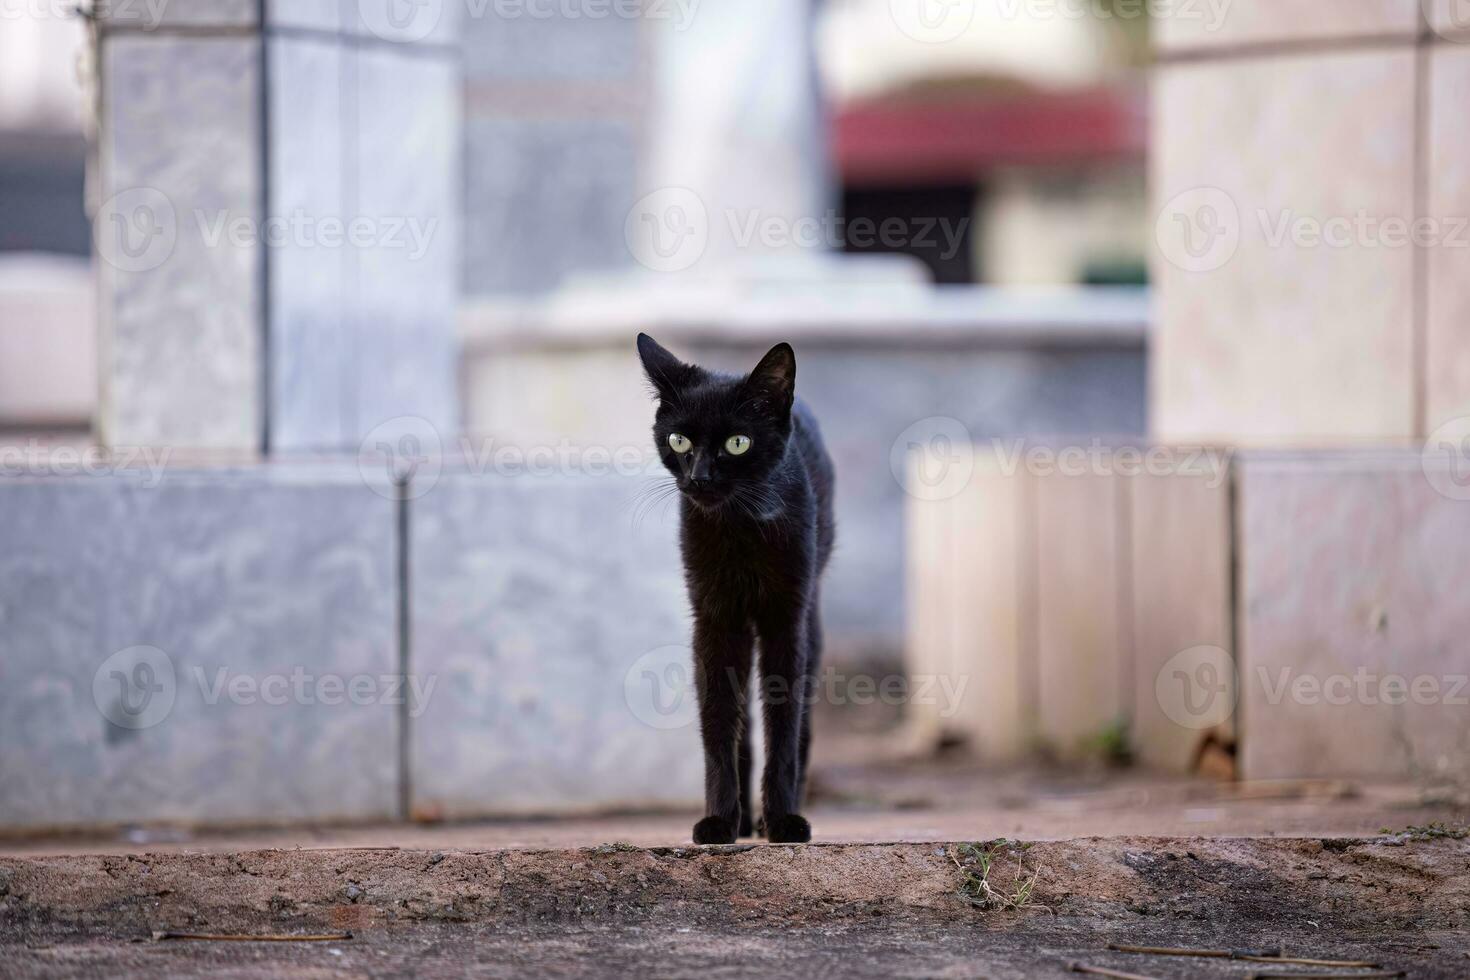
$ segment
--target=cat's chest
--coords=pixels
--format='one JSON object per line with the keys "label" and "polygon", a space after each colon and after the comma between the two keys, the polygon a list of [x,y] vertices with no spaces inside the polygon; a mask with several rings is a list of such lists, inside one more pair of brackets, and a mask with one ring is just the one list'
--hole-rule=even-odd
{"label": "cat's chest", "polygon": [[719,593],[757,603],[769,598],[804,591],[810,568],[812,544],[796,529],[777,523],[734,528],[700,526],[686,527],[683,539],[683,555],[686,571],[702,591]]}

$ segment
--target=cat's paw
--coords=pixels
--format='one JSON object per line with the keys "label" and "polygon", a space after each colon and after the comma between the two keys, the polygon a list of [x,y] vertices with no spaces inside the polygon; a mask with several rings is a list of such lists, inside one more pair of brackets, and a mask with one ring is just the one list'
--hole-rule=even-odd
{"label": "cat's paw", "polygon": [[751,816],[747,813],[743,813],[740,820],[738,834],[741,838],[754,836],[758,831],[753,823]]}
{"label": "cat's paw", "polygon": [[808,843],[811,839],[811,827],[808,821],[799,814],[792,813],[766,818],[764,822],[768,841],[772,843]]}
{"label": "cat's paw", "polygon": [[708,816],[696,823],[693,829],[693,842],[701,845],[716,844],[733,844],[736,840],[736,827],[734,822],[717,816]]}

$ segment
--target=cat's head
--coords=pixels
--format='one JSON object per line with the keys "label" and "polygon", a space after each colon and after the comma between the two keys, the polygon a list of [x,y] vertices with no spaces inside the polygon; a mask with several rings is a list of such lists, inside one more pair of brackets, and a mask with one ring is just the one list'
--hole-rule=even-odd
{"label": "cat's head", "polygon": [[653,428],[656,447],[681,491],[702,509],[716,510],[734,499],[751,499],[784,458],[791,435],[796,359],[790,344],[776,344],[747,375],[740,377],[715,372],[681,361],[646,334],[638,334],[638,353],[659,401]]}

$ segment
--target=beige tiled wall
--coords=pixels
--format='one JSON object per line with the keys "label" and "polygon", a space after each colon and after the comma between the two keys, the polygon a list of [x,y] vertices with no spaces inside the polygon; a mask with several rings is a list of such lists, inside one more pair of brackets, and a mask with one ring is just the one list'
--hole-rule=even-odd
{"label": "beige tiled wall", "polygon": [[[905,512],[907,618],[906,667],[909,676],[917,682],[926,677],[955,677],[958,673],[953,661],[950,626],[952,602],[950,592],[954,577],[950,546],[950,527],[953,505],[951,500],[927,500],[911,498]],[[919,740],[934,742],[954,733],[955,716],[942,713],[938,705],[914,704],[907,718]]]}
{"label": "beige tiled wall", "polygon": [[[952,501],[950,526],[953,579],[948,620],[951,663],[964,687],[963,712],[956,712],[959,727],[982,757],[1001,760],[1018,758],[1028,750],[1032,726],[1028,708],[1035,694],[1024,652],[1031,587],[1029,578],[1022,573],[1031,529],[1027,514],[1029,482],[1023,474],[1007,477],[992,457],[981,457],[971,483]],[[981,669],[975,670],[977,652],[983,656]]]}
{"label": "beige tiled wall", "polygon": [[1419,24],[1419,0],[1200,0],[1194,3],[1178,4],[1154,19],[1156,40],[1162,49],[1168,51],[1248,45],[1355,38],[1411,37]]}
{"label": "beige tiled wall", "polygon": [[1028,534],[1026,512],[1029,484],[1023,475],[1004,476],[994,458],[981,455],[970,482],[954,496],[935,500],[909,499],[907,511],[909,622],[907,669],[917,695],[908,712],[916,736],[926,741],[960,738],[982,758],[999,762],[1016,760],[1028,752],[1035,723],[1030,710],[1033,665],[1025,655],[1024,639],[1034,587],[1023,572]]}
{"label": "beige tiled wall", "polygon": [[1426,336],[1427,352],[1427,429],[1431,431],[1454,418],[1470,415],[1470,224],[1470,114],[1470,45],[1440,45],[1431,55],[1427,206],[1430,214],[1443,219],[1446,238],[1441,246],[1428,251]]}
{"label": "beige tiled wall", "polygon": [[[1154,435],[1162,440],[1303,444],[1411,437],[1414,429],[1414,253],[1410,247],[1386,248],[1358,242],[1355,228],[1342,248],[1275,234],[1284,226],[1307,229],[1360,214],[1409,222],[1414,215],[1415,53],[1407,44],[1402,50],[1380,48],[1168,64],[1156,75],[1153,192],[1159,223],[1153,271],[1157,288],[1156,343],[1151,361]],[[1210,228],[1222,235],[1218,250],[1195,263],[1187,250],[1187,232],[1201,249]]]}
{"label": "beige tiled wall", "polygon": [[[1189,650],[1211,647],[1229,654],[1234,649],[1231,622],[1231,525],[1227,473],[1143,475],[1130,482],[1132,640],[1132,741],[1140,762],[1168,771],[1186,771],[1192,764],[1196,742],[1185,733],[1202,732],[1217,720],[1213,707],[1194,701],[1172,675],[1177,668],[1193,674],[1197,661],[1180,660]],[[1228,718],[1219,726],[1227,731],[1233,728]],[[1233,682],[1222,675],[1221,683]]]}
{"label": "beige tiled wall", "polygon": [[1470,496],[1459,473],[1405,451],[1393,457],[1360,459],[1245,460],[1239,465],[1241,772],[1248,779],[1312,776],[1464,779],[1470,769],[1464,748],[1470,744],[1470,666],[1464,652],[1469,623],[1463,585],[1470,567],[1463,544],[1470,536]]}
{"label": "beige tiled wall", "polygon": [[1127,618],[1120,593],[1122,565],[1119,482],[1110,476],[1092,475],[1036,479],[1037,545],[1036,549],[1038,708],[1039,731],[1049,750],[1064,758],[1077,754],[1129,714],[1125,699],[1128,684],[1128,664],[1122,632]]}
{"label": "beige tiled wall", "polygon": [[944,670],[970,681],[956,714],[932,721],[925,734],[965,736],[984,758],[1010,760],[1042,747],[1064,760],[1098,750],[1097,737],[1124,719],[1135,760],[1154,770],[1188,772],[1207,732],[1237,738],[1243,778],[1355,778],[1463,781],[1470,769],[1470,664],[1464,655],[1470,612],[1462,587],[1470,568],[1463,543],[1470,538],[1470,470],[1449,456],[1427,456],[1412,448],[1380,451],[1259,452],[1201,467],[1176,452],[1166,470],[1134,475],[1003,473],[983,462],[967,490],[945,501],[915,501],[913,513],[929,515],[923,547],[940,549],[934,560],[918,559],[910,588],[913,671]]}
{"label": "beige tiled wall", "polygon": [[1156,693],[1156,676],[1175,654],[1203,645],[1229,646],[1229,493],[1223,469],[1210,476],[1066,474],[1005,467],[990,447],[976,447],[975,475],[961,492],[943,500],[909,500],[909,673],[916,678],[942,674],[964,692],[957,705],[912,704],[908,713],[920,738],[959,737],[983,759],[1011,762],[1038,748],[1064,760],[1099,752],[1102,736],[1123,722],[1137,759],[1153,768],[1187,771],[1204,729],[1172,720]]}

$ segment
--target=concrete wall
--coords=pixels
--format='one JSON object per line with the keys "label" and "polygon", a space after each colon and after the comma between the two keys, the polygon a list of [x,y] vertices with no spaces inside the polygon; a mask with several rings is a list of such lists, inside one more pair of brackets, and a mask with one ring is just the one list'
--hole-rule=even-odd
{"label": "concrete wall", "polygon": [[[141,467],[86,475],[0,478],[0,508],[7,516],[7,545],[0,559],[0,676],[0,827],[13,830],[162,821],[217,824],[387,818],[398,813],[399,709],[383,700],[383,677],[401,672],[396,616],[397,548],[394,503],[365,486],[354,465],[298,474],[278,471],[157,471]],[[376,693],[365,703],[337,702],[318,683],[348,683],[364,677]],[[296,671],[304,672],[302,695],[292,687]]]}
{"label": "concrete wall", "polygon": [[99,23],[100,113],[93,208],[102,334],[100,435],[107,444],[252,453],[284,449],[351,450],[377,425],[398,416],[418,416],[450,431],[457,421],[452,320],[459,262],[458,210],[459,76],[455,4],[419,7],[405,28],[373,4],[215,3],[187,0],[166,5],[161,23],[140,23],[120,8]]}
{"label": "concrete wall", "polygon": [[686,605],[670,522],[629,520],[640,478],[574,478],[422,469],[408,485],[387,480],[384,460],[370,457],[232,469],[198,469],[156,457],[125,466],[94,456],[87,471],[64,473],[59,456],[28,474],[0,476],[0,505],[10,529],[0,571],[0,830],[17,831],[159,822],[214,825],[563,812],[699,804],[703,777],[687,644]]}
{"label": "concrete wall", "polygon": [[1470,498],[1462,468],[1442,457],[1405,452],[1329,456],[1243,457],[1239,466],[1239,628],[1241,685],[1242,773],[1252,779],[1310,774],[1463,781],[1470,777],[1470,667],[1466,638],[1470,623],[1463,598],[1470,527]]}
{"label": "concrete wall", "polygon": [[451,472],[409,505],[411,653],[415,670],[439,678],[433,708],[413,724],[409,761],[414,816],[461,817],[486,813],[542,813],[697,804],[702,801],[703,755],[699,746],[689,646],[689,619],[672,515],[633,521],[642,479],[572,476],[503,478],[490,473]]}
{"label": "concrete wall", "polygon": [[[1186,772],[1205,733],[1229,734],[1229,713],[1189,711],[1172,676],[1232,648],[1229,524],[1229,460],[1220,452],[1085,441],[1014,440],[973,446],[973,466],[966,453],[945,491],[908,501],[910,536],[908,671],[915,685],[935,686],[938,677],[963,697],[911,705],[909,719],[922,740],[959,738],[985,759],[1009,763],[1039,753],[1066,760],[1099,756],[1116,733],[1125,733],[1135,758],[1147,766]],[[917,452],[912,467],[938,467],[944,460]]]}
{"label": "concrete wall", "polygon": [[1218,22],[1181,14],[1160,20],[1154,108],[1153,185],[1158,247],[1153,266],[1160,322],[1153,368],[1153,432],[1158,438],[1304,446],[1422,438],[1470,408],[1464,316],[1470,241],[1464,112],[1470,62],[1465,32],[1453,30],[1455,3],[1396,0],[1343,4],[1330,0],[1238,0]]}
{"label": "concrete wall", "polygon": [[1440,455],[1408,451],[1212,454],[1156,449],[1137,466],[1117,449],[1069,471],[1045,456],[981,453],[971,479],[945,498],[912,501],[910,675],[949,677],[968,686],[960,704],[914,705],[916,733],[925,738],[960,737],[991,759],[1015,760],[1038,748],[1066,757],[1098,752],[1096,737],[1122,720],[1136,758],[1151,767],[1188,772],[1204,736],[1238,740],[1238,775],[1250,779],[1321,777],[1463,782],[1470,774],[1470,662],[1464,654],[1463,543],[1470,528],[1470,496],[1462,467]]}

